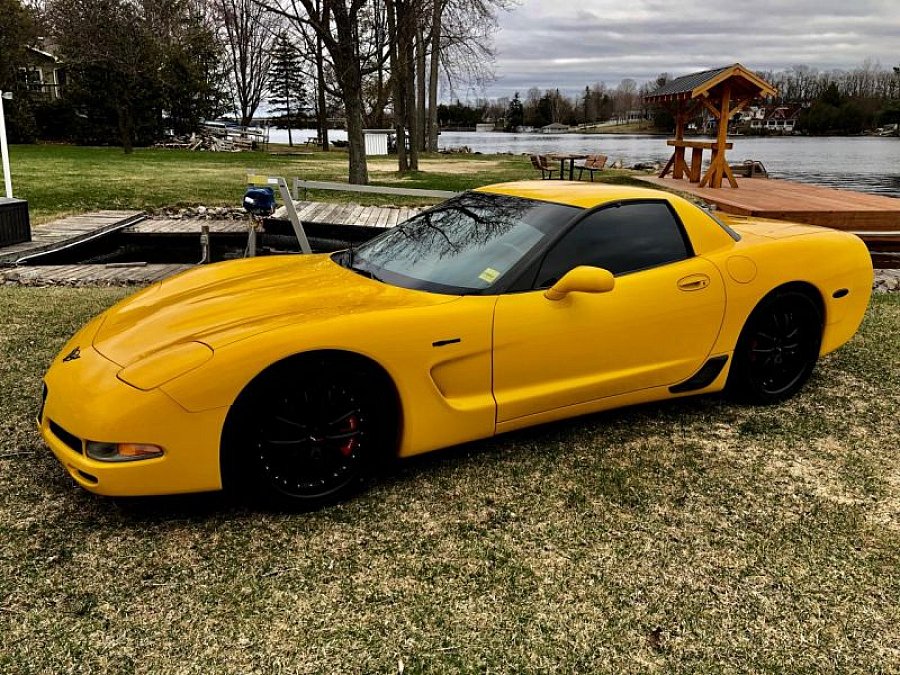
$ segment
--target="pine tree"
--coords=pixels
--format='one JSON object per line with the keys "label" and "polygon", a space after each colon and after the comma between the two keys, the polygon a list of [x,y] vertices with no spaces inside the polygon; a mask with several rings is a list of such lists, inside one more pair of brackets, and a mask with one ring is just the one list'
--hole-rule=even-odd
{"label": "pine tree", "polygon": [[507,112],[507,131],[516,131],[516,129],[524,124],[524,108],[519,96],[519,92],[516,91],[513,99],[510,101]]}
{"label": "pine tree", "polygon": [[277,36],[272,53],[272,62],[270,78],[270,94],[268,100],[272,112],[282,118],[279,127],[288,129],[289,145],[293,146],[291,129],[296,126],[297,117],[306,110],[306,93],[303,74],[301,70],[301,54],[286,31]]}

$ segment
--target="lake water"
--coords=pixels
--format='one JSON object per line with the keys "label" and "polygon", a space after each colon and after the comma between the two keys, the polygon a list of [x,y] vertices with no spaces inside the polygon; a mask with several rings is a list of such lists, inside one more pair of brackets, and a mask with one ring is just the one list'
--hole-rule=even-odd
{"label": "lake water", "polygon": [[[850,189],[896,197],[900,197],[900,138],[868,137],[738,137],[728,138],[735,146],[728,154],[730,163],[738,163],[746,159],[760,160],[772,176],[821,185]],[[487,154],[500,153],[530,153],[569,152],[606,154],[611,162],[621,159],[626,167],[641,162],[667,162],[672,150],[665,143],[667,136],[559,134],[510,134],[499,132],[441,132],[440,148],[467,146],[473,151]],[[287,143],[287,131],[272,129],[271,137],[272,142]],[[295,143],[315,134],[315,130],[294,130]],[[329,131],[330,140],[346,140],[346,132],[339,130]]]}

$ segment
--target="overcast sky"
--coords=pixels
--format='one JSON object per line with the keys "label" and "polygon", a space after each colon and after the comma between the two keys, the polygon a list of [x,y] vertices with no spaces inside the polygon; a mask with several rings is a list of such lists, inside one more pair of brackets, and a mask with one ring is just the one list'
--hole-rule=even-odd
{"label": "overcast sky", "polygon": [[[880,61],[884,67],[900,64],[900,0],[745,0],[718,4],[709,0],[520,0],[519,6],[509,13],[501,13],[497,45],[496,79],[485,92],[489,97],[511,96],[517,89],[523,96],[528,87],[559,88],[570,94],[600,80],[613,87],[628,76],[642,83],[665,71],[675,76],[739,61],[753,70],[781,70],[800,63],[824,70],[859,66],[867,57]],[[457,92],[463,98],[477,96],[479,92]]]}

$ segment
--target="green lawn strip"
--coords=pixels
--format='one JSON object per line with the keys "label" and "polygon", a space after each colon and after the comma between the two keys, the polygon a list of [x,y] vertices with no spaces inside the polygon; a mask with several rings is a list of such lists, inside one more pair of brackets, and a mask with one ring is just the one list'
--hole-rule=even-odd
{"label": "green lawn strip", "polygon": [[[310,180],[346,182],[348,157],[344,151],[280,153],[210,153],[163,149],[139,149],[127,156],[120,149],[55,145],[35,145],[11,147],[11,161],[15,195],[28,200],[33,221],[39,224],[61,215],[101,209],[152,209],[169,206],[239,206],[243,194],[247,169],[288,178],[299,177]],[[451,155],[427,154],[422,157],[422,171],[402,176],[396,172],[396,157],[371,158],[369,163],[371,183],[376,185],[460,191],[493,183],[536,177],[527,157],[507,155]],[[355,202],[370,205],[410,205],[433,203],[428,199],[327,191],[310,193],[311,198],[340,202]],[[628,180],[626,171],[611,171],[603,174],[604,179],[616,181]]]}
{"label": "green lawn strip", "polygon": [[98,498],[78,489],[39,441],[33,422],[42,371],[75,327],[126,292],[119,289],[44,289],[3,287],[0,298],[0,672],[397,672],[401,660],[406,672],[790,672],[896,672],[900,586],[900,426],[900,295],[877,295],[854,341],[823,360],[803,393],[781,406],[743,407],[714,396],[641,406],[519,432],[403,463],[358,499],[311,514],[257,513],[214,496],[127,501]]}

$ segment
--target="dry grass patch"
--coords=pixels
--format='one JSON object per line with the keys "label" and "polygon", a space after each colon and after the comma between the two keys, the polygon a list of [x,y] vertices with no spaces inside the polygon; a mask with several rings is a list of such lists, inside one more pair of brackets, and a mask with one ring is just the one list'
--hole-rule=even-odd
{"label": "dry grass patch", "polygon": [[121,295],[116,289],[0,289],[0,425],[0,673],[265,673],[396,672],[401,660],[406,672],[898,672],[900,574],[897,402],[900,389],[900,296],[875,298],[860,336],[821,364],[807,389],[789,403],[769,408],[741,407],[713,397],[634,408],[529,430],[407,462],[375,483],[369,492],[345,504],[312,514],[261,513],[213,496],[128,501],[101,499],[76,488],[38,440],[32,422],[42,368],[76,325]]}
{"label": "dry grass patch", "polygon": [[[474,160],[470,159],[460,160],[432,160],[424,159],[419,161],[419,170],[423,172],[475,174],[486,171],[498,170],[502,164],[495,160]],[[386,173],[397,173],[397,160],[368,160],[367,165],[369,170],[373,172]]]}

